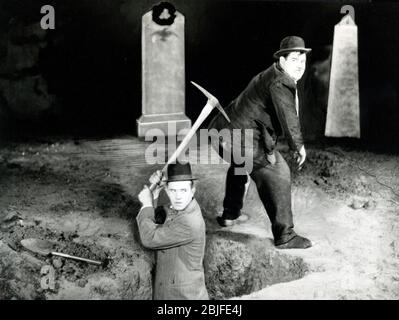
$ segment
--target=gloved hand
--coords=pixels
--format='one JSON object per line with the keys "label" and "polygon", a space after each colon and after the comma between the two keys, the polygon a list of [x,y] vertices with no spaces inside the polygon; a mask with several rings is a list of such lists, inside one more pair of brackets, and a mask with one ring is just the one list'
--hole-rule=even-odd
{"label": "gloved hand", "polygon": [[138,198],[139,200],[142,204],[142,206],[153,206],[153,195],[148,186],[145,185],[141,192],[139,193]]}

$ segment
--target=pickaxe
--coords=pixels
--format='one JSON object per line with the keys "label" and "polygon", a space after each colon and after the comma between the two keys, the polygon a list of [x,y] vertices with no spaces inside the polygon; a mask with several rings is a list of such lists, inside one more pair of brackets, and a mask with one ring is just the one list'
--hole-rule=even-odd
{"label": "pickaxe", "polygon": [[[217,98],[211,94],[206,90],[194,82],[192,80],[191,83],[199,89],[208,99],[206,104],[195,122],[179,146],[162,169],[163,174],[166,170],[168,165],[174,162],[185,148],[186,147],[197,130],[204,121],[215,107],[221,112],[228,122],[230,122],[229,118],[221,106]],[[150,187],[150,190],[153,191],[157,185],[153,183]]]}

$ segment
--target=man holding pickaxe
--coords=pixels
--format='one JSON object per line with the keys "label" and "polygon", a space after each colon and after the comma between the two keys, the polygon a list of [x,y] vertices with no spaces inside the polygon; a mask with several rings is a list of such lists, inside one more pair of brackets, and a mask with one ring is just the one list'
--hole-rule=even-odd
{"label": "man holding pickaxe", "polygon": [[[205,300],[209,299],[205,283],[203,262],[205,247],[205,223],[199,206],[194,197],[195,190],[194,179],[189,162],[182,164],[178,162],[174,164],[170,164],[165,175],[158,171],[151,176],[150,182],[157,184],[152,193],[146,185],[138,196],[142,204],[142,208],[136,218],[142,243],[147,248],[156,250],[156,264],[153,294],[154,300]],[[170,200],[169,204],[157,207],[156,202],[161,188],[164,188]]]}
{"label": "man holding pickaxe", "polygon": [[[299,102],[297,92],[297,81],[301,79],[306,67],[306,55],[311,49],[306,48],[303,38],[290,36],[283,39],[280,44],[280,48],[274,55],[276,62],[267,69],[254,77],[245,89],[225,110],[231,121],[227,122],[224,118],[218,115],[210,122],[209,129],[224,130],[253,130],[253,142],[249,148],[253,156],[253,170],[248,173],[255,182],[260,198],[266,210],[272,225],[275,246],[280,249],[305,248],[311,247],[311,241],[296,234],[293,228],[293,218],[291,206],[291,183],[290,170],[286,162],[279,152],[275,149],[278,136],[284,134],[287,139],[290,149],[294,152],[300,170],[306,158],[306,153],[302,137],[298,115],[299,109]],[[238,222],[247,220],[248,216],[241,213],[245,196],[249,181],[247,174],[236,174],[240,165],[236,160],[232,151],[231,164],[227,174],[225,196],[223,204],[224,210],[221,216],[216,219],[222,227],[230,226]],[[214,146],[221,156],[222,150],[231,150],[241,153],[241,149],[246,148],[243,143],[235,145],[228,141],[221,141],[221,139],[212,139],[217,142]]]}
{"label": "man holding pickaxe", "polygon": [[[197,88],[203,92],[208,99],[207,103],[197,119],[181,143],[162,170],[156,171],[150,178],[151,187],[145,186],[138,196],[142,206],[140,211],[136,218],[142,243],[145,247],[156,250],[156,267],[153,296],[157,300],[179,300],[183,299],[198,300],[205,300],[209,298],[205,283],[203,264],[205,245],[205,224],[199,205],[194,197],[195,190],[194,179],[189,162],[181,163],[178,158],[185,150],[194,134],[215,107],[226,117],[226,121],[230,121],[216,98],[197,84],[193,83]],[[160,192],[164,188],[170,200],[168,205],[157,207],[156,203]]]}

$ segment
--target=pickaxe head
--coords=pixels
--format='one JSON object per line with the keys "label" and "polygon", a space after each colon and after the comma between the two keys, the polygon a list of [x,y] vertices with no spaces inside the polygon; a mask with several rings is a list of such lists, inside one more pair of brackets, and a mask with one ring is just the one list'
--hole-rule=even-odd
{"label": "pickaxe head", "polygon": [[199,89],[208,99],[208,104],[209,102],[212,106],[217,108],[223,115],[230,124],[230,120],[229,118],[220,104],[217,98],[211,94],[209,92],[199,85],[192,81],[190,82]]}

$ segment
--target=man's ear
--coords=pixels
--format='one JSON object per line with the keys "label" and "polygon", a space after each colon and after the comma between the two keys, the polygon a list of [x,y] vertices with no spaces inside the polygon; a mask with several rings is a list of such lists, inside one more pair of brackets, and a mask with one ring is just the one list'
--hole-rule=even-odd
{"label": "man's ear", "polygon": [[285,56],[280,56],[279,58],[279,62],[280,66],[284,66],[285,65],[285,61],[286,61],[284,57]]}
{"label": "man's ear", "polygon": [[164,190],[167,194],[169,198],[170,191],[169,193],[169,189],[167,183],[166,183],[164,187]]}
{"label": "man's ear", "polygon": [[192,191],[193,196],[194,195],[196,190],[196,188],[194,184],[191,189]]}

